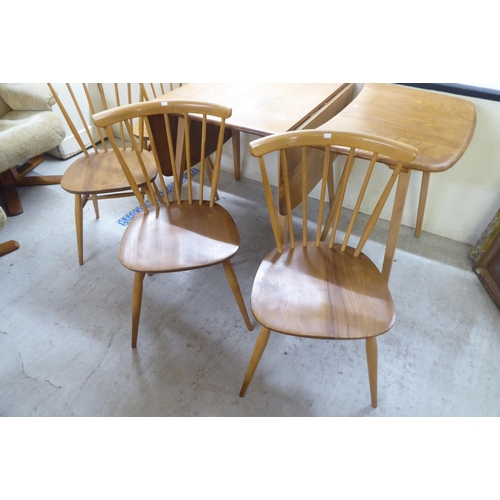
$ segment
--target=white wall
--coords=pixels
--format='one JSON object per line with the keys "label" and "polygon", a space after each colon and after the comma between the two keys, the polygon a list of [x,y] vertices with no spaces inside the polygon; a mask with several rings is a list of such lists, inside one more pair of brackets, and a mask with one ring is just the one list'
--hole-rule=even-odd
{"label": "white wall", "polygon": [[[431,176],[428,200],[423,229],[430,232],[471,244],[475,244],[500,207],[500,102],[471,98],[466,98],[475,105],[477,116],[476,128],[470,146],[456,165],[447,171]],[[413,201],[416,193],[412,193],[412,202]]]}
{"label": "white wall", "polygon": [[[72,101],[65,83],[51,83],[57,93],[71,119],[86,145],[90,147],[91,143],[87,136],[85,129]],[[59,116],[65,125],[66,135],[60,146],[49,152],[55,156],[65,159],[70,157],[82,151],[57,104],[53,107],[53,111]],[[92,114],[86,102],[86,97],[83,88],[81,84],[72,84],[73,91],[78,102],[81,107],[81,111],[89,127],[91,133],[96,140],[98,135],[94,129],[91,118]],[[97,84],[88,84],[89,92],[96,107],[100,107],[100,98]]]}
{"label": "white wall", "polygon": [[[457,164],[447,171],[431,175],[428,198],[423,226],[423,230],[473,245],[475,244],[500,207],[500,102],[491,101],[474,98],[466,98],[475,105],[477,116],[477,122],[474,136],[469,147]],[[413,172],[402,224],[415,228],[421,178],[421,172]],[[242,134],[241,143],[242,176],[260,181],[260,175],[257,160],[249,155],[248,144],[258,137],[248,134]],[[232,172],[231,144],[225,146],[225,158],[222,165],[225,170]],[[384,177],[387,169],[380,167],[375,174]],[[389,210],[385,209],[381,218],[389,218]],[[356,85],[358,91],[361,85]]]}

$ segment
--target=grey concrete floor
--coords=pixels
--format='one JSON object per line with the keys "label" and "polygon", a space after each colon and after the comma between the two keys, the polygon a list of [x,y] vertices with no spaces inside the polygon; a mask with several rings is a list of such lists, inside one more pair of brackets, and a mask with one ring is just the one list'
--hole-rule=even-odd
{"label": "grey concrete floor", "polygon": [[[9,219],[0,240],[16,239],[22,248],[0,259],[0,416],[480,416],[500,416],[500,312],[471,270],[468,245],[426,233],[416,240],[412,229],[403,226],[390,284],[397,311],[396,325],[379,339],[379,408],[371,408],[365,356],[364,342],[331,342],[307,340],[273,334],[245,398],[237,396],[259,329],[247,332],[221,267],[146,278],[137,350],[130,348],[131,297],[133,274],[118,263],[117,251],[124,228],[115,221],[138,205],[134,198],[104,201],[100,205],[101,219],[95,220],[91,203],[84,209],[84,266],[78,266],[73,213],[73,197],[57,185],[19,188],[25,213]],[[253,278],[263,256],[274,246],[260,183],[245,178],[238,182],[229,174],[223,173],[220,185],[220,202],[232,213],[241,233],[241,248],[232,262],[248,307]],[[382,258],[383,222],[365,251],[376,260]],[[62,173],[68,163],[49,157],[36,171],[40,173]]]}

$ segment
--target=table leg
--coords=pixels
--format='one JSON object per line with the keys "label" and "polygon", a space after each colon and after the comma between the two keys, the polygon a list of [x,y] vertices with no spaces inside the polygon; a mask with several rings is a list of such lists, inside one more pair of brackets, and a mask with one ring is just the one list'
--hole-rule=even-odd
{"label": "table leg", "polygon": [[422,178],[418,209],[416,225],[415,232],[415,237],[420,237],[425,209],[430,177],[430,172],[422,172]]}
{"label": "table leg", "polygon": [[236,180],[240,180],[240,168],[241,164],[240,157],[240,131],[233,129],[231,134],[232,138],[233,157],[234,165],[234,174]]}
{"label": "table leg", "polygon": [[411,169],[406,172],[401,172],[399,176],[397,188],[394,203],[384,259],[382,273],[382,274],[388,283],[389,281],[391,271],[398,239],[403,215],[409,183],[411,173]]}

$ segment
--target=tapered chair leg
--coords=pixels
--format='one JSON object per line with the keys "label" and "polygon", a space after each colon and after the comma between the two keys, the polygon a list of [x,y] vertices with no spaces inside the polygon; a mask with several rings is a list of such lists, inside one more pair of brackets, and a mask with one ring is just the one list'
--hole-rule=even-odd
{"label": "tapered chair leg", "polygon": [[248,330],[252,331],[253,329],[241,292],[237,279],[236,275],[232,266],[229,260],[223,262],[225,274],[232,291],[237,303],[246,325]]}
{"label": "tapered chair leg", "polygon": [[377,341],[376,337],[366,338],[366,351],[368,370],[372,407],[375,408],[377,407],[377,390],[378,368],[378,350]]}
{"label": "tapered chair leg", "polygon": [[264,327],[263,327],[258,337],[250,360],[244,380],[239,395],[240,397],[244,397],[250,383],[264,351],[267,345],[270,335],[270,330]]}
{"label": "tapered chair leg", "polygon": [[78,255],[79,265],[83,265],[83,208],[82,199],[81,195],[77,194],[75,196],[75,217],[76,233],[77,241]]}
{"label": "tapered chair leg", "polygon": [[141,272],[136,272],[134,278],[133,290],[132,307],[132,348],[136,348],[138,335],[140,316],[142,300],[143,288],[143,281],[146,274]]}

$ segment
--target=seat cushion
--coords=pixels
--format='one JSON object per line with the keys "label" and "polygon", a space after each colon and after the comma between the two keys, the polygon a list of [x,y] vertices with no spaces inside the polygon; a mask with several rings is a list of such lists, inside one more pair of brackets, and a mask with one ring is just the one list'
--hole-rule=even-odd
{"label": "seat cushion", "polygon": [[28,159],[46,152],[60,144],[65,136],[65,130],[62,122],[56,114],[50,111],[12,111],[0,118],[0,173],[24,162]]}
{"label": "seat cushion", "polygon": [[366,255],[362,254],[355,258],[351,247],[342,252],[336,248],[330,250],[327,243],[323,242],[316,248],[314,242],[309,242],[306,248],[299,244],[294,250],[287,244],[281,254],[275,249],[266,256],[259,268],[254,281],[251,298],[251,307],[254,315],[258,322],[273,331],[304,337],[329,339],[357,339],[373,337],[387,332],[395,322],[395,313],[393,301],[386,283],[378,269]]}

